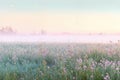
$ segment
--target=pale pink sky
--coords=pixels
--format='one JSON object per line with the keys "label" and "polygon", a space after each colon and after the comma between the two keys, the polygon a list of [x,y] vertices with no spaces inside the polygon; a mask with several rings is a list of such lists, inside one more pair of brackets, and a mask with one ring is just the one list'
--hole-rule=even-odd
{"label": "pale pink sky", "polygon": [[6,13],[8,12],[0,13],[0,27],[5,26],[11,26],[11,27],[19,32],[27,33],[40,32],[42,28],[43,29],[45,30],[49,33],[60,33],[64,32],[77,33],[110,33],[119,33],[120,31],[120,15],[119,13],[101,12],[102,13],[94,12],[56,12],[49,12],[45,11],[47,12],[42,11],[44,12],[25,13],[26,12],[22,13],[12,12]]}

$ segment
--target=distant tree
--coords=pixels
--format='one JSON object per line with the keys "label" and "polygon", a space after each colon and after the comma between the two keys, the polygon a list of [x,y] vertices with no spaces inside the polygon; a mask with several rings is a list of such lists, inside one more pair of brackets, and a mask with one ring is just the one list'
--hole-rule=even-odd
{"label": "distant tree", "polygon": [[46,33],[46,31],[42,29],[41,31],[41,35],[45,35]]}
{"label": "distant tree", "polygon": [[0,33],[3,34],[11,34],[15,33],[13,29],[12,28],[7,26],[8,27],[3,27],[0,29]]}

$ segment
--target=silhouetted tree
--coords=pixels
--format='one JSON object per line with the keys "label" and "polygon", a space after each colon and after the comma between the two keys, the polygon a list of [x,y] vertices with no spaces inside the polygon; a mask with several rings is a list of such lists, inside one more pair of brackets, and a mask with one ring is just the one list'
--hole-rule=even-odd
{"label": "silhouetted tree", "polygon": [[7,26],[8,27],[3,27],[0,29],[0,33],[3,34],[11,34],[15,33],[13,29],[12,28]]}

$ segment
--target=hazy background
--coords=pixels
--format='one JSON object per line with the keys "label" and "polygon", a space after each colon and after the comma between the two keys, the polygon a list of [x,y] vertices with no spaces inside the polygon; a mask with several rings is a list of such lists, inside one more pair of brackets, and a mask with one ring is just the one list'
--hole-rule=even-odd
{"label": "hazy background", "polygon": [[118,0],[0,0],[0,28],[7,26],[9,26],[11,27],[15,30],[21,33],[36,33],[42,31],[40,30],[44,30],[48,33],[91,33],[120,33],[120,1]]}

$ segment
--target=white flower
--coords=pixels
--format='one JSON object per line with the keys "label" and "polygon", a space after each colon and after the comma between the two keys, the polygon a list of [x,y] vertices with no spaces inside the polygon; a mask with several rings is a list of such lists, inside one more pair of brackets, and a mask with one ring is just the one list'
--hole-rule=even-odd
{"label": "white flower", "polygon": [[75,80],[75,77],[73,77],[73,80]]}
{"label": "white flower", "polygon": [[77,58],[77,63],[80,64],[82,63],[82,59],[80,57],[78,60]]}
{"label": "white flower", "polygon": [[116,71],[119,71],[120,70],[118,66],[116,69]]}
{"label": "white flower", "polygon": [[91,75],[90,78],[93,78],[95,76]]}
{"label": "white flower", "polygon": [[49,69],[51,67],[48,66],[47,68]]}

